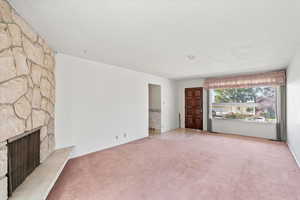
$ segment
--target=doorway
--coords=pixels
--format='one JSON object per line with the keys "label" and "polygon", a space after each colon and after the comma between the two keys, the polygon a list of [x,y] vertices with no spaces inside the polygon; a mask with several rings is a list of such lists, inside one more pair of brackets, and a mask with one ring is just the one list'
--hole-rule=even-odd
{"label": "doorway", "polygon": [[189,128],[194,129],[203,130],[203,89],[202,87],[199,87],[195,88],[185,88],[185,128]]}
{"label": "doorway", "polygon": [[161,133],[161,87],[160,85],[150,84],[148,85],[149,109],[149,136],[158,135]]}

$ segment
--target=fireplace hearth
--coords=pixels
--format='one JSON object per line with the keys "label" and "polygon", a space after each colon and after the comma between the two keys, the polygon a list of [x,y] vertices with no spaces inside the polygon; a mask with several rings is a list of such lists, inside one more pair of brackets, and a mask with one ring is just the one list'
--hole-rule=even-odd
{"label": "fireplace hearth", "polygon": [[14,190],[25,180],[27,176],[31,174],[36,167],[40,164],[40,129],[36,129],[29,132],[23,134],[14,138],[9,139],[7,144],[8,148],[8,195],[11,196]]}

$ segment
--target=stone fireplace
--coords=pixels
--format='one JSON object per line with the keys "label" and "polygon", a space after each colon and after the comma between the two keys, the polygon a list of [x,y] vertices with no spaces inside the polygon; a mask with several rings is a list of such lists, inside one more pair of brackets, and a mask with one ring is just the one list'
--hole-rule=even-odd
{"label": "stone fireplace", "polygon": [[37,128],[40,128],[40,162],[43,162],[55,148],[54,124],[55,90],[55,64],[54,53],[45,42],[17,13],[6,0],[0,0],[0,199],[7,200],[8,184],[7,174],[8,172],[8,149],[7,144],[9,139],[16,137]]}

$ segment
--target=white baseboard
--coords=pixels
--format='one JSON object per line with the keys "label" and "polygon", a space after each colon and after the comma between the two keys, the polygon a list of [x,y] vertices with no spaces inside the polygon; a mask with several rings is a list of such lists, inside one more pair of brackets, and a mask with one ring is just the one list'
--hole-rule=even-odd
{"label": "white baseboard", "polygon": [[71,158],[76,158],[88,155],[89,154],[90,154],[101,151],[113,148],[119,146],[124,145],[129,143],[134,142],[138,140],[143,139],[148,137],[148,135],[146,136],[139,137],[129,140],[130,141],[125,141],[121,143],[117,144],[110,144],[104,147],[95,149],[92,150],[79,153],[77,153],[73,154]]}
{"label": "white baseboard", "polygon": [[292,148],[289,144],[287,141],[287,143],[288,147],[296,162],[299,168],[300,168],[300,163],[296,156],[296,155]]}

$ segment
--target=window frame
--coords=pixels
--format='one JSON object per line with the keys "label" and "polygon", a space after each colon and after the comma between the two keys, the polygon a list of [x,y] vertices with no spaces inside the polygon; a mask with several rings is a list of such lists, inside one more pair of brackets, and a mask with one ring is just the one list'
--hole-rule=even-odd
{"label": "window frame", "polygon": [[[260,86],[261,87],[273,87],[275,90],[275,95],[274,100],[275,100],[274,104],[275,108],[275,117],[274,121],[260,121],[254,120],[240,119],[222,118],[218,118],[213,116],[213,92],[211,91],[218,89],[216,88],[212,89],[208,89],[209,100],[208,105],[208,116],[210,120],[235,120],[247,123],[262,123],[275,124],[279,122],[280,120],[280,110],[281,106],[279,105],[280,103],[281,95],[280,90],[280,86],[276,86],[275,85],[271,86]],[[255,88],[260,87],[258,86],[254,86],[250,88]],[[249,104],[249,102],[247,103],[240,103],[243,104]],[[220,88],[223,89],[230,89],[228,88]]]}

